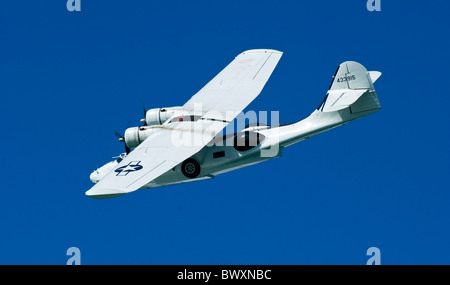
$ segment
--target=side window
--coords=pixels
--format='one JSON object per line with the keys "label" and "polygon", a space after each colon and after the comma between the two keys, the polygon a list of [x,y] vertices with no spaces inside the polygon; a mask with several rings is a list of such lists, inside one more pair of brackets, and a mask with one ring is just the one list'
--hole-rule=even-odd
{"label": "side window", "polygon": [[259,144],[262,140],[264,140],[265,136],[259,133],[246,131],[247,132],[242,132],[237,134],[234,138],[234,148],[239,151],[247,151],[253,148]]}
{"label": "side window", "polygon": [[220,151],[218,152],[214,152],[213,154],[213,158],[218,158],[225,157],[225,151]]}

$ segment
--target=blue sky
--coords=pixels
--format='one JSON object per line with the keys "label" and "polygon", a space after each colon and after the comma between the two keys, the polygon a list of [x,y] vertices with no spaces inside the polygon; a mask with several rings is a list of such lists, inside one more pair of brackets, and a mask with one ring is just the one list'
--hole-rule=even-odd
{"label": "blue sky", "polygon": [[[0,10],[0,118],[3,135],[0,144],[2,148],[0,216],[1,225],[0,264],[66,264],[66,249],[73,246],[80,248],[82,264],[366,264],[366,249],[375,246],[381,250],[381,264],[448,264],[450,249],[449,117],[447,92],[450,48],[448,34],[450,5],[448,1],[381,1],[382,12],[367,12],[365,0],[339,1],[81,1],[82,12],[67,12],[65,0],[53,1],[7,1]],[[149,108],[182,105],[242,51],[254,48],[269,48],[283,51],[284,55],[262,93],[246,110],[280,111],[280,123],[294,122],[310,114],[323,98],[337,66],[345,60],[359,61],[369,69],[382,71],[383,75],[375,85],[383,108],[379,112],[286,149],[282,157],[205,181],[136,192],[109,200],[91,200],[83,194],[92,186],[88,174],[124,150],[113,133],[139,124],[143,103]]]}

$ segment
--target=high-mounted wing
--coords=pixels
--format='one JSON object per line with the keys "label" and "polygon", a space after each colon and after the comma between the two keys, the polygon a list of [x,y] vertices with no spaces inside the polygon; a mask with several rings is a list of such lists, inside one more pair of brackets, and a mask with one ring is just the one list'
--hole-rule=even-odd
{"label": "high-mounted wing", "polygon": [[275,50],[256,49],[246,51],[240,54],[224,69],[197,93],[182,107],[190,111],[194,111],[198,103],[204,113],[211,111],[220,112],[222,117],[229,121],[233,120],[236,116],[258,96],[275,68],[283,53]]}
{"label": "high-mounted wing", "polygon": [[139,189],[193,155],[199,151],[208,143],[249,104],[258,96],[281,57],[282,53],[274,50],[250,50],[240,54],[223,70],[183,106],[186,111],[198,114],[198,108],[201,107],[202,118],[195,122],[187,122],[173,123],[160,126],[160,130],[152,135],[143,142],[92,188],[86,192],[87,196],[98,198],[106,198],[125,194]]}
{"label": "high-mounted wing", "polygon": [[172,124],[172,126],[161,126],[160,130],[148,138],[129,154],[112,170],[86,193],[87,196],[94,198],[107,198],[122,195],[139,189],[148,183],[176,166],[199,151],[218,133],[228,124],[221,121],[200,120],[196,122],[183,122]]}

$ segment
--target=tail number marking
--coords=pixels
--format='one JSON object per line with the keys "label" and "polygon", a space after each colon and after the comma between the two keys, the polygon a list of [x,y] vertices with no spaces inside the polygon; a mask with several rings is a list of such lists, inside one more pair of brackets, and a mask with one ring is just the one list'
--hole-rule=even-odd
{"label": "tail number marking", "polygon": [[347,82],[349,81],[356,80],[356,76],[354,75],[350,75],[352,76],[346,76],[337,78],[337,82]]}

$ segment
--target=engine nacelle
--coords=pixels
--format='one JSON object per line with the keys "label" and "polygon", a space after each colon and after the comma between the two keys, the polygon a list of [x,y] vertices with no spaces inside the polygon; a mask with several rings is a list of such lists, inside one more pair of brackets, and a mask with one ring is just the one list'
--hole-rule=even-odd
{"label": "engine nacelle", "polygon": [[134,148],[138,146],[140,144],[152,134],[157,131],[159,130],[154,128],[140,127],[134,127],[132,128],[127,128],[125,132],[125,137],[124,135],[126,145],[130,148]]}
{"label": "engine nacelle", "polygon": [[160,125],[175,115],[182,114],[183,112],[183,108],[181,107],[172,107],[168,108],[157,108],[148,110],[146,114],[146,118],[145,119],[148,126],[155,125]]}

